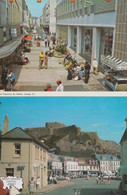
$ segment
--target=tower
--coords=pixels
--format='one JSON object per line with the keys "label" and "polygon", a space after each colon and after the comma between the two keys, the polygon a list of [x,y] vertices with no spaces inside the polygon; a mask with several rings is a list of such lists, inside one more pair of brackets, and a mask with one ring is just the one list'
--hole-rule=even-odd
{"label": "tower", "polygon": [[4,125],[3,134],[7,133],[9,130],[9,124],[8,115],[5,115]]}

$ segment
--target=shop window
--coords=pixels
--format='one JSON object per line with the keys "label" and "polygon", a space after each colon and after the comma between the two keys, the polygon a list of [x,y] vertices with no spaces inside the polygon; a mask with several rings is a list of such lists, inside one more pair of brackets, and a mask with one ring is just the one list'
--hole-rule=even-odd
{"label": "shop window", "polygon": [[15,143],[17,144],[14,144],[15,149],[14,150],[14,154],[17,155],[21,155],[21,144]]}
{"label": "shop window", "polygon": [[14,176],[14,168],[6,168],[6,177],[10,176]]}

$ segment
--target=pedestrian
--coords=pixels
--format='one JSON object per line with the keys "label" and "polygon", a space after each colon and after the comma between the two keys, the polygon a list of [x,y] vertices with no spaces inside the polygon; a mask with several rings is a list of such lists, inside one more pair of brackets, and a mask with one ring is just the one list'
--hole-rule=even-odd
{"label": "pedestrian", "polygon": [[37,177],[36,182],[36,189],[39,189],[40,187],[40,177]]}
{"label": "pedestrian", "polygon": [[41,69],[43,64],[44,59],[44,55],[42,50],[39,56],[39,69]]}
{"label": "pedestrian", "polygon": [[93,71],[93,72],[97,77],[98,74],[98,62],[95,57],[92,63]]}
{"label": "pedestrian", "polygon": [[15,83],[15,74],[11,71],[13,70],[8,70],[7,77],[6,76],[7,84],[7,90],[12,91],[13,91],[13,90]]}
{"label": "pedestrian", "polygon": [[34,178],[33,176],[29,182],[29,188],[30,194],[33,194],[35,185]]}
{"label": "pedestrian", "polygon": [[6,92],[7,79],[6,80],[7,76],[7,71],[8,73],[7,68],[4,68],[2,72],[2,76],[1,79],[3,87],[3,88]]}
{"label": "pedestrian", "polygon": [[47,47],[47,37],[46,36],[44,41],[45,43],[45,47]]}
{"label": "pedestrian", "polygon": [[61,80],[57,80],[57,82],[56,82],[58,86],[57,85],[56,91],[64,91],[64,87]]}
{"label": "pedestrian", "polygon": [[47,40],[48,44],[48,48],[50,45],[50,38],[49,34]]}
{"label": "pedestrian", "polygon": [[99,178],[97,177],[96,179],[96,183],[99,184]]}
{"label": "pedestrian", "polygon": [[44,63],[44,68],[47,69],[48,67],[48,54],[49,53],[45,52]]}
{"label": "pedestrian", "polygon": [[45,87],[44,91],[51,92],[52,90],[51,85],[52,84],[48,83],[46,89]]}
{"label": "pedestrian", "polygon": [[108,180],[109,186],[111,183],[111,175],[110,177],[109,175]]}
{"label": "pedestrian", "polygon": [[85,83],[88,84],[90,71],[90,66],[88,62],[86,62],[85,65]]}

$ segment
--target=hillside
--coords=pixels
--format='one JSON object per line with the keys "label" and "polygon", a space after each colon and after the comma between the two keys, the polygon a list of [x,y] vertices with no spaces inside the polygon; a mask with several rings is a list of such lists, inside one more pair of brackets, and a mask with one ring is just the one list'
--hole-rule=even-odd
{"label": "hillside", "polygon": [[81,132],[80,128],[75,126],[75,125],[70,126],[66,126],[63,124],[55,122],[56,123],[46,123],[45,127],[35,128],[29,128],[25,129],[25,131],[33,136],[34,136],[41,140],[41,139],[45,140],[45,143],[51,148],[56,148],[56,152],[57,154],[70,155],[80,157],[82,157],[87,156],[85,157],[91,156],[96,153],[113,154],[117,154],[119,157],[120,153],[120,145],[113,141],[103,140],[99,138],[96,132]]}

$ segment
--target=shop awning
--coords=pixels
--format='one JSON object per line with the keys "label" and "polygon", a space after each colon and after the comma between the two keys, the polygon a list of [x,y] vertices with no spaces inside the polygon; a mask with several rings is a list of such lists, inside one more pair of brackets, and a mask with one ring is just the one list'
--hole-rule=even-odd
{"label": "shop awning", "polygon": [[21,41],[23,37],[22,34],[21,36],[13,40],[9,41],[4,45],[0,48],[0,59],[4,58],[12,54],[21,43]]}
{"label": "shop awning", "polygon": [[32,36],[30,35],[25,35],[23,39],[26,40],[32,40]]}
{"label": "shop awning", "polygon": [[121,166],[118,171],[118,173],[122,176],[123,175],[127,175],[127,164],[122,166]]}

